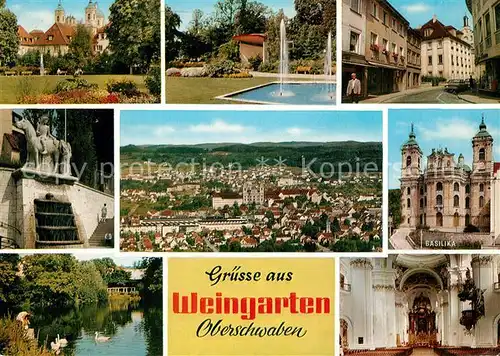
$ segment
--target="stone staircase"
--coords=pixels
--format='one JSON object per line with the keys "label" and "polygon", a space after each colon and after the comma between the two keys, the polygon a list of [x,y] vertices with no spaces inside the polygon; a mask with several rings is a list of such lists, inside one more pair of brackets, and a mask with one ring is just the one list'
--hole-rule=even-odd
{"label": "stone staircase", "polygon": [[105,237],[106,234],[108,233],[112,234],[114,239],[114,219],[108,219],[104,222],[101,222],[97,227],[93,234],[89,240],[89,248],[104,248],[106,247],[110,248],[114,247],[114,241],[113,239],[113,244],[109,245],[106,244]]}

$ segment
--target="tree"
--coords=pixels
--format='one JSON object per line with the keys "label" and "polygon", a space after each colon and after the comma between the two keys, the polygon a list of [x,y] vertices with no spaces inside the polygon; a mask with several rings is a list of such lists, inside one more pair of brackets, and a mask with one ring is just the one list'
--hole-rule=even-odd
{"label": "tree", "polygon": [[163,262],[162,258],[144,258],[141,267],[145,269],[145,275],[144,273],[143,283],[144,287],[143,294],[145,301],[144,305],[148,305],[150,307],[155,306],[161,306],[163,298]]}
{"label": "tree", "polygon": [[75,35],[70,44],[69,49],[68,56],[74,67],[74,69],[80,69],[86,66],[89,62],[92,55],[92,36],[90,30],[83,24],[77,25]]}
{"label": "tree", "polygon": [[397,228],[401,222],[401,193],[400,189],[393,189],[389,190],[389,213],[392,217],[393,224],[395,228]]}
{"label": "tree", "polygon": [[268,7],[261,3],[253,1],[249,2],[245,0],[242,0],[240,6],[240,7],[235,16],[235,25],[236,27],[235,34],[261,33],[265,32],[267,19],[271,15],[271,11]]}
{"label": "tree", "polygon": [[0,3],[0,66],[9,65],[14,63],[17,57],[20,41],[18,34],[18,30],[17,19],[16,15],[9,10],[5,8],[5,0],[1,0]]}
{"label": "tree", "polygon": [[179,45],[177,39],[180,33],[177,28],[181,25],[181,20],[179,15],[173,12],[171,8],[167,6],[165,10],[165,37],[166,41],[165,44],[166,62],[171,61],[175,59],[178,55],[179,51]]}
{"label": "tree", "polygon": [[142,72],[146,72],[153,61],[159,60],[161,42],[160,29],[161,13],[159,0],[117,0],[110,6],[110,25],[107,30],[107,33],[110,43],[111,50],[114,54],[130,64],[130,71],[133,72],[133,67],[139,67]]}

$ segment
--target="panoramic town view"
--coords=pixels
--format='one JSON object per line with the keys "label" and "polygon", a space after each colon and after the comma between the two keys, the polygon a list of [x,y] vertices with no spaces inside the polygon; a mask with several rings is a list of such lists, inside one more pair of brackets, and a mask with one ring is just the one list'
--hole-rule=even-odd
{"label": "panoramic town view", "polygon": [[198,104],[238,103],[243,104],[298,104],[335,105],[336,98],[336,0],[269,0],[247,1],[223,0],[168,0],[166,11],[166,33],[167,103]]}
{"label": "panoramic town view", "polygon": [[342,46],[342,101],[346,103],[430,103],[443,104],[498,103],[498,56],[500,49],[500,37],[496,35],[500,27],[500,7],[493,1],[454,0],[450,1],[425,0],[414,3],[404,0],[381,1],[377,0],[363,1],[343,1]]}
{"label": "panoramic town view", "polygon": [[160,0],[146,0],[138,2],[131,0],[103,0],[98,2],[93,0],[74,1],[62,0],[2,0],[0,4],[0,36],[3,40],[0,46],[0,103],[17,104],[108,104],[131,103],[160,103],[161,92],[160,47],[160,28]]}
{"label": "panoramic town view", "polygon": [[390,247],[399,250],[422,249],[496,249],[500,247],[500,162],[494,160],[500,156],[500,150],[497,143],[500,131],[500,116],[498,110],[389,110],[389,214]]}
{"label": "panoramic town view", "polygon": [[208,252],[366,252],[379,251],[382,246],[382,116],[379,112],[258,112],[241,112],[236,116],[228,111],[144,111],[121,112],[121,167],[120,208],[121,228],[120,245],[122,251],[175,252],[191,251]]}

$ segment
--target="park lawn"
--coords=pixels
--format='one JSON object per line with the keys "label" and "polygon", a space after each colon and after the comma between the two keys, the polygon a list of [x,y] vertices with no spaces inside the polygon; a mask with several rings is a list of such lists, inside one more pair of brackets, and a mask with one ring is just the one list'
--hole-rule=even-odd
{"label": "park lawn", "polygon": [[[72,76],[14,76],[10,77],[4,76],[0,76],[0,104],[17,104],[23,93],[29,92],[29,95],[34,95],[51,92],[56,86],[58,82],[65,79],[72,78]],[[134,81],[137,85],[139,90],[144,92],[148,92],[144,82],[145,76],[143,75],[109,75],[82,75],[80,78],[87,80],[88,82],[98,84],[100,89],[106,89],[106,84],[113,80],[117,81],[125,79]]]}
{"label": "park lawn", "polygon": [[277,81],[277,78],[262,77],[246,78],[242,79],[228,78],[216,78],[198,77],[194,78],[184,77],[168,77],[166,83],[166,98],[167,104],[242,104],[237,102],[233,102],[228,100],[220,100],[214,99],[215,97],[237,91],[267,83]]}

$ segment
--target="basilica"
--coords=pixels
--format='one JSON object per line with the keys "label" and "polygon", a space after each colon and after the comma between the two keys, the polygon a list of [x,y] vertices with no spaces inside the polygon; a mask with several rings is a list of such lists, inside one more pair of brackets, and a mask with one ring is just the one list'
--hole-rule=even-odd
{"label": "basilica", "polygon": [[[474,353],[491,355],[500,353],[499,343],[500,327],[500,255],[400,255],[377,259],[359,258],[351,259],[345,258],[340,261],[340,340],[344,353],[360,353],[364,350],[385,349],[402,349],[408,355],[415,349],[432,349],[440,354],[448,355],[453,353],[445,353],[452,348],[462,348],[488,349],[497,353]],[[472,353],[456,353],[464,355]],[[435,354],[431,350],[429,355]]]}
{"label": "basilica", "polygon": [[92,49],[95,54],[99,54],[104,52],[108,49],[109,43],[106,33],[106,29],[108,25],[104,14],[95,1],[89,0],[88,5],[84,8],[83,20],[79,20],[74,16],[67,14],[64,8],[61,0],[54,11],[54,23],[48,30],[44,31],[38,29],[34,29],[28,32],[22,25],[18,25],[18,34],[20,38],[19,55],[21,56],[31,51],[37,51],[55,56],[64,55],[68,52],[70,44],[76,32],[76,28],[78,24],[82,24],[88,29],[92,36]]}
{"label": "basilica", "polygon": [[490,232],[491,187],[494,174],[493,138],[488,131],[483,117],[476,135],[471,138],[473,158],[472,166],[467,165],[464,160],[464,156],[460,153],[458,157],[447,149],[433,149],[431,154],[427,156],[426,165],[424,169],[423,153],[419,145],[412,125],[408,140],[403,145],[401,149],[402,164],[401,175],[401,228],[408,228],[427,227],[444,231],[462,231],[467,227],[477,228],[482,232]]}

